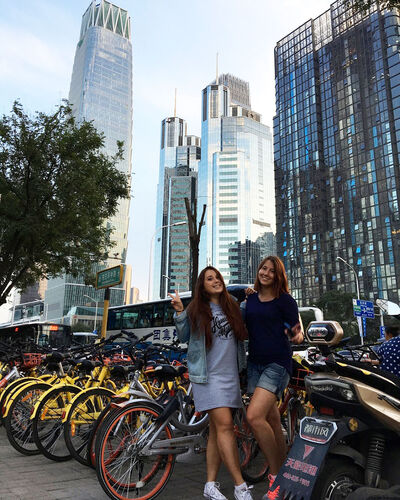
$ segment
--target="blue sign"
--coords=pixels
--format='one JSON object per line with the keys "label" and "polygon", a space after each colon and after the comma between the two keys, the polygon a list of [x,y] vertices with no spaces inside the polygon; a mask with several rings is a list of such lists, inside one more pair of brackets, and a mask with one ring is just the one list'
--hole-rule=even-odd
{"label": "blue sign", "polygon": [[357,316],[365,318],[372,318],[372,320],[375,316],[374,311],[374,306],[373,302],[362,300],[353,299],[353,307],[354,315]]}
{"label": "blue sign", "polygon": [[366,318],[364,315],[362,318],[363,337],[366,337]]}
{"label": "blue sign", "polygon": [[385,338],[385,326],[380,326],[380,338],[383,339]]}

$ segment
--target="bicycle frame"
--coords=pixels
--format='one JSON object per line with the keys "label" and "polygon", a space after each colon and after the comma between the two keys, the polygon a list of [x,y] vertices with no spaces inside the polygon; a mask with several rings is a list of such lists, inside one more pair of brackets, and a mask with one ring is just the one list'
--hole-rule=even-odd
{"label": "bicycle frame", "polygon": [[[149,456],[154,455],[166,455],[173,454],[177,455],[186,453],[192,450],[193,453],[200,453],[206,446],[205,432],[206,426],[202,431],[184,436],[180,436],[169,439],[157,439],[164,429],[171,423],[174,413],[179,407],[179,403],[177,396],[173,396],[166,406],[164,407],[154,401],[140,400],[136,400],[132,403],[128,402],[118,403],[111,405],[125,410],[129,404],[136,406],[142,404],[149,404],[156,410],[161,413],[157,419],[156,424],[158,429],[154,432],[154,426],[146,430],[141,436],[139,441],[135,443],[135,447],[144,444],[141,448],[141,455]],[[117,433],[123,422],[119,422],[116,427],[114,432]],[[146,422],[141,425],[144,427]]]}

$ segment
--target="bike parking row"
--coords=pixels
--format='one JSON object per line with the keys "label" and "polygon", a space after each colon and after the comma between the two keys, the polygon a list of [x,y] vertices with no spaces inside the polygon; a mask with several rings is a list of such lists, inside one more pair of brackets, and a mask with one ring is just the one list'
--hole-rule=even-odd
{"label": "bike parking row", "polygon": [[[91,347],[78,347],[63,351],[38,352],[37,346],[20,346],[19,353],[15,353],[15,346],[0,345],[2,361],[0,385],[1,420],[13,447],[25,455],[41,454],[54,461],[66,461],[73,457],[81,464],[95,468],[100,485],[110,498],[151,499],[162,493],[171,478],[177,458],[184,463],[196,463],[205,451],[208,428],[207,414],[199,414],[195,411],[185,362],[169,361],[171,350],[184,356],[184,351],[177,346],[147,346],[123,332],[117,337]],[[306,334],[313,347],[308,349],[308,360],[300,353],[294,356],[295,372],[279,406],[289,454],[278,476],[275,491],[278,499],[301,493],[307,498],[347,498],[333,495],[350,495],[363,485],[389,488],[396,484],[391,465],[385,466],[390,457],[397,459],[385,444],[399,438],[400,384],[398,379],[360,361],[351,361],[335,356],[334,351],[341,342],[340,326],[333,322],[314,322]],[[246,407],[250,399],[244,393],[242,409],[235,411],[234,424],[243,476],[250,484],[262,481],[268,473],[268,466],[246,421]],[[374,413],[373,418],[382,424],[373,429],[375,447],[381,450],[380,462],[374,454],[374,481],[368,480],[371,475],[370,443],[371,411],[363,395],[360,385],[374,388],[384,418]],[[351,441],[343,431],[345,426],[351,430]],[[345,467],[336,467],[339,455],[344,463]],[[353,459],[364,454],[365,460],[358,463]],[[325,443],[319,439],[322,434],[330,437]],[[326,451],[316,457],[314,449]],[[306,446],[313,448],[305,457]],[[363,443],[357,446],[355,435]]]}

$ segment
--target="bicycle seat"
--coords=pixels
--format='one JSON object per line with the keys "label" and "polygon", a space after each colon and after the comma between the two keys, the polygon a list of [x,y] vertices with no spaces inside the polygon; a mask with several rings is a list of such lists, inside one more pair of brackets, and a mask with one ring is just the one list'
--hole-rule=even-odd
{"label": "bicycle seat", "polygon": [[76,365],[79,370],[85,372],[85,373],[89,373],[95,368],[96,364],[94,361],[86,359],[80,359],[79,361],[78,359]]}
{"label": "bicycle seat", "polygon": [[63,361],[64,359],[64,355],[61,353],[56,351],[46,355],[45,362],[49,364],[54,363],[59,363]]}
{"label": "bicycle seat", "polygon": [[126,378],[129,373],[133,371],[137,368],[133,365],[114,365],[111,369],[111,373],[112,377],[122,378]]}
{"label": "bicycle seat", "polygon": [[155,367],[154,368],[154,375],[162,379],[169,380],[171,381],[180,376],[187,371],[186,367],[182,365],[177,367],[167,364],[162,364],[164,365],[159,365]]}

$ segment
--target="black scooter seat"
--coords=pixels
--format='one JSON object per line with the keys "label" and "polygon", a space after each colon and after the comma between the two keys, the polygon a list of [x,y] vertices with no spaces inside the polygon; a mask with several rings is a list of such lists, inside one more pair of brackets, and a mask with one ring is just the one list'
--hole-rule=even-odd
{"label": "black scooter seat", "polygon": [[354,378],[359,381],[371,386],[395,398],[400,400],[400,378],[393,374],[375,367],[364,362],[351,361],[349,360],[345,362],[337,361],[327,360],[326,365],[340,375],[350,378]]}

